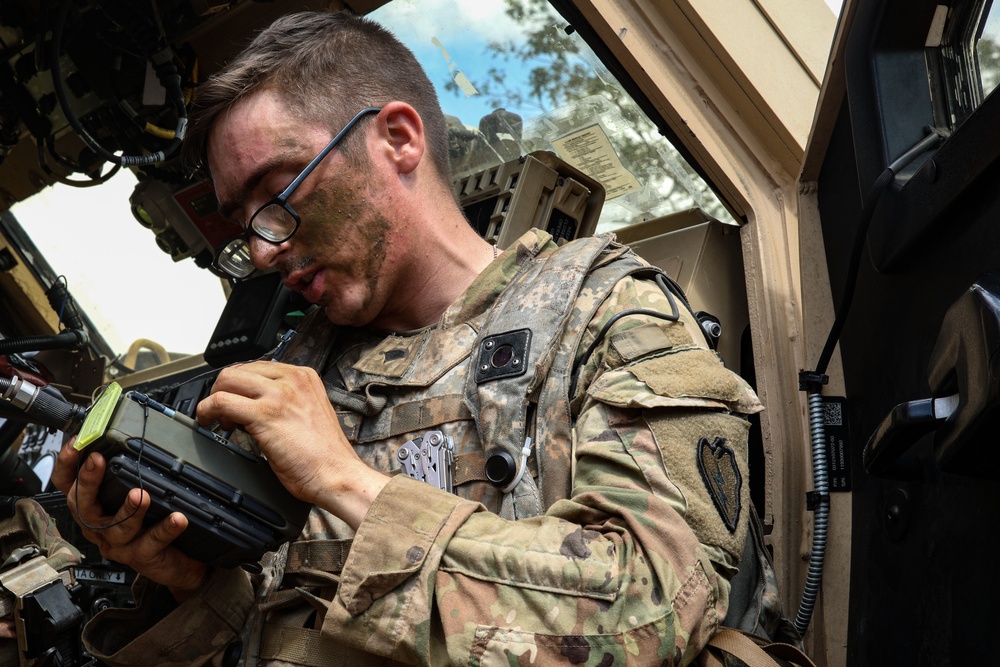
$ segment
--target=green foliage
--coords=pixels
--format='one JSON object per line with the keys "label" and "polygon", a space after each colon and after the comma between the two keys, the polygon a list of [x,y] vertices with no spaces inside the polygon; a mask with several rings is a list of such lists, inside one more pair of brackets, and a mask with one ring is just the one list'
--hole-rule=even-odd
{"label": "green foliage", "polygon": [[976,45],[983,96],[989,95],[1000,83],[1000,45],[992,39],[983,37]]}

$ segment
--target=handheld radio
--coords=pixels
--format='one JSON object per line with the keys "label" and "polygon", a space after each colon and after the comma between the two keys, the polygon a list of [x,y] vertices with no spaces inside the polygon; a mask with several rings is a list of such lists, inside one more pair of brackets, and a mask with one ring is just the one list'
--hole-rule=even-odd
{"label": "handheld radio", "polygon": [[195,420],[136,392],[125,392],[114,382],[91,407],[74,446],[83,453],[100,452],[108,463],[98,497],[106,514],[113,515],[121,506],[131,488],[142,488],[152,500],[144,521],[147,525],[160,521],[175,510],[187,515],[189,526],[173,543],[184,553],[211,566],[255,565],[263,554],[296,537],[301,531],[311,506],[295,498],[282,486],[266,461],[198,424]]}

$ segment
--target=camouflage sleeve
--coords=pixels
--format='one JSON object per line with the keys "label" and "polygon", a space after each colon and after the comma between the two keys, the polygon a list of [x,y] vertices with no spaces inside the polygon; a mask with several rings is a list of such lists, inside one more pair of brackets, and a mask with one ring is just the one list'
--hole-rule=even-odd
{"label": "camouflage sleeve", "polygon": [[[748,424],[743,415],[760,409],[755,396],[742,380],[725,370],[714,353],[706,349],[692,317],[677,325],[642,316],[622,327],[614,326],[589,363],[576,431],[573,497],[555,503],[544,516],[509,523],[479,506],[404,477],[396,477],[377,498],[359,530],[342,575],[341,586],[327,613],[322,631],[364,650],[414,664],[472,664],[681,665],[690,663],[727,613],[729,578],[739,558],[747,528],[746,447]],[[663,298],[630,281],[590,325],[598,332],[614,310]]]}
{"label": "camouflage sleeve", "polygon": [[248,576],[242,569],[215,569],[207,583],[197,595],[177,606],[168,590],[141,578],[137,580],[133,593],[137,605],[135,609],[112,608],[100,612],[86,625],[82,636],[86,649],[103,664],[113,667],[131,667],[148,664],[153,660],[159,665],[182,665],[191,667],[220,664],[226,646],[239,639],[253,602],[253,592]]}

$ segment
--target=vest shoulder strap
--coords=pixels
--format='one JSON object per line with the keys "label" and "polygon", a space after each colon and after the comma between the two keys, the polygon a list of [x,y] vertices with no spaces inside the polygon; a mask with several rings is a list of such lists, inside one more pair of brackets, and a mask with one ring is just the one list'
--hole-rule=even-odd
{"label": "vest shoulder strap", "polygon": [[[487,473],[505,492],[500,514],[506,518],[524,518],[541,514],[547,506],[569,494],[572,453],[572,421],[569,392],[573,361],[587,325],[621,278],[641,272],[663,273],[645,262],[609,234],[579,239],[539,258],[527,261],[488,313],[473,348],[472,359],[476,366],[470,372],[465,394],[487,457]],[[527,459],[526,439],[535,436],[538,482],[529,475],[518,475]],[[510,372],[494,374],[494,355],[503,345],[510,345],[516,362],[508,365]],[[507,488],[493,476],[496,455],[505,461],[514,480]]]}

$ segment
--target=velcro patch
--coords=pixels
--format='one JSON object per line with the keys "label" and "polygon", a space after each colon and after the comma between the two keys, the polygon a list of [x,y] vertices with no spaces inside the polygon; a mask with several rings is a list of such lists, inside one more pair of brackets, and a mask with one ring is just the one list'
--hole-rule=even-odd
{"label": "velcro patch", "polygon": [[716,352],[694,348],[683,350],[675,350],[659,356],[641,360],[624,368],[648,386],[652,392],[662,397],[681,399],[687,398],[710,399],[723,403],[730,411],[746,415],[761,411],[762,407],[756,395],[745,380],[724,367]]}
{"label": "velcro patch", "polygon": [[735,533],[739,520],[741,505],[742,478],[734,450],[726,444],[725,438],[717,437],[711,442],[703,436],[698,443],[697,461],[700,472],[709,494],[725,525],[731,533]]}
{"label": "velcro patch", "polygon": [[683,333],[683,339],[678,342],[675,338],[668,335],[659,323],[649,323],[615,334],[610,339],[611,345],[625,362],[632,362],[652,352],[671,349],[676,344],[690,345],[690,335],[679,326],[675,325],[670,330],[681,328]]}

